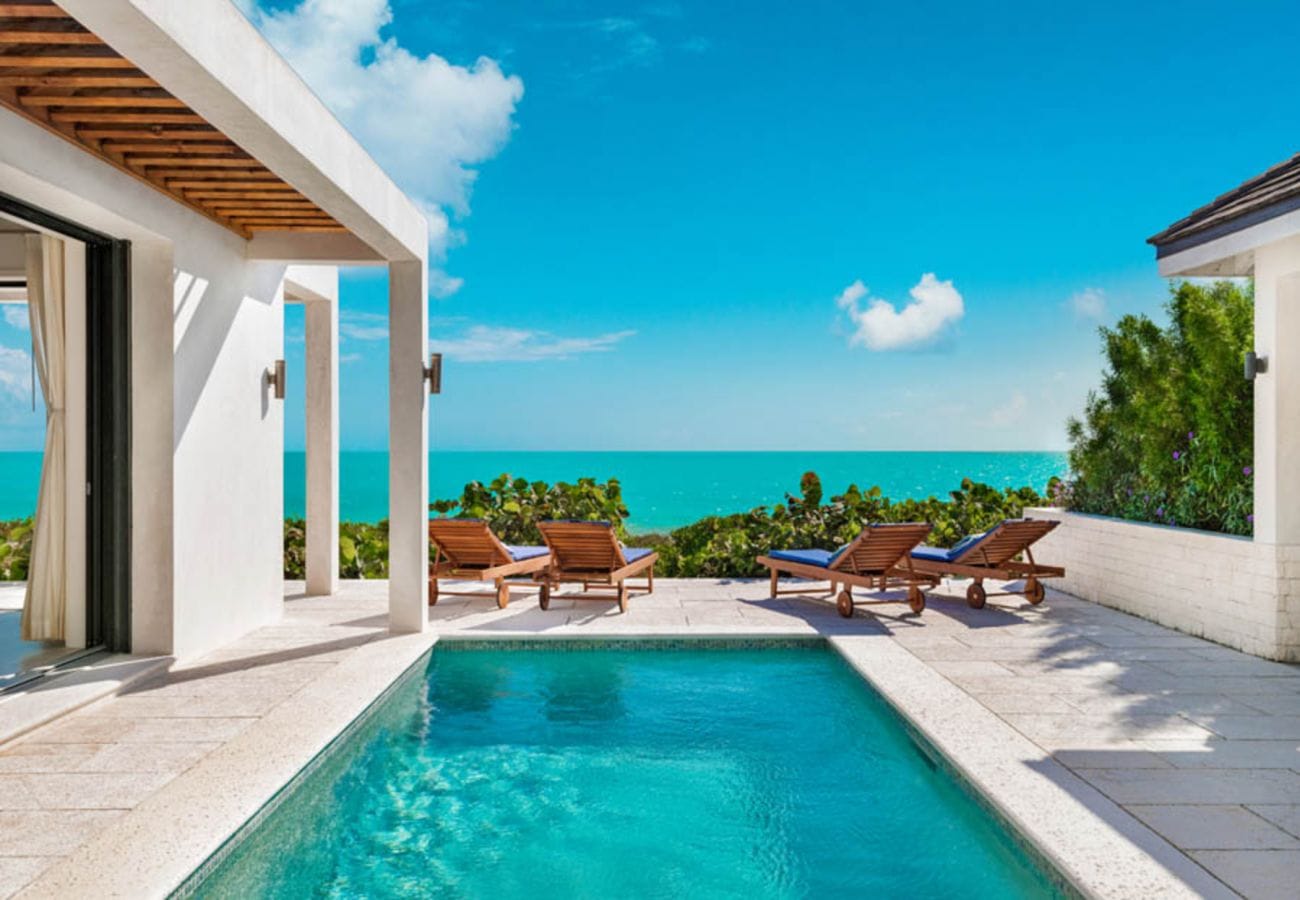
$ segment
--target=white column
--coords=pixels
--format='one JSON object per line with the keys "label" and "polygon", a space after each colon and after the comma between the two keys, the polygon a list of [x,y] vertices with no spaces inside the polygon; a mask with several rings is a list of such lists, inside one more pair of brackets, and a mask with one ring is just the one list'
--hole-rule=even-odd
{"label": "white column", "polygon": [[1255,540],[1262,543],[1300,545],[1300,401],[1300,291],[1300,237],[1294,237],[1255,249],[1255,350],[1268,359],[1268,368],[1255,379],[1254,480]]}
{"label": "white column", "polygon": [[389,394],[389,601],[390,630],[397,632],[422,632],[427,625],[426,588],[429,556],[427,530],[428,479],[427,390],[423,374],[427,353],[427,269],[422,260],[389,263],[389,325],[390,329]]}
{"label": "white column", "polygon": [[304,301],[305,337],[305,379],[306,401],[305,425],[306,475],[306,594],[311,595],[327,595],[336,591],[338,579],[339,497],[338,346],[338,311],[336,301],[322,299]]}

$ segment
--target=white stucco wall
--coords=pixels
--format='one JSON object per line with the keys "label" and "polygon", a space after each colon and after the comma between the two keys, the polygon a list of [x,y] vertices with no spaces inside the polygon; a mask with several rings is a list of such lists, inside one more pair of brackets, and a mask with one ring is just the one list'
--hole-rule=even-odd
{"label": "white stucco wall", "polygon": [[1035,558],[1046,564],[1065,566],[1066,577],[1052,580],[1052,586],[1069,594],[1272,660],[1300,661],[1300,547],[1259,542],[1247,538],[1126,521],[1047,508],[1025,510],[1028,517],[1059,520],[1063,523],[1035,546]]}
{"label": "white stucco wall", "polygon": [[262,373],[283,350],[283,264],[248,260],[244,240],[15,115],[0,110],[0,191],[99,231],[132,241],[133,650],[191,657],[278,618],[282,599],[282,402],[272,398]]}

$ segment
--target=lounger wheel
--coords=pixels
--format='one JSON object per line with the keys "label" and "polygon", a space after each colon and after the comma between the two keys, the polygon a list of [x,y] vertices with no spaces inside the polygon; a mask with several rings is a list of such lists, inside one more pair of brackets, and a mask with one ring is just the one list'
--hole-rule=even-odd
{"label": "lounger wheel", "polygon": [[1045,588],[1043,584],[1035,578],[1030,578],[1026,584],[1024,595],[1031,605],[1038,605],[1045,599]]}
{"label": "lounger wheel", "polygon": [[433,606],[437,604],[439,597],[439,587],[437,579],[430,577],[428,587],[428,605]]}
{"label": "lounger wheel", "polygon": [[850,591],[846,589],[839,592],[837,599],[837,609],[840,615],[845,618],[850,618],[853,616],[854,608],[852,596]]}
{"label": "lounger wheel", "polygon": [[502,582],[497,586],[496,601],[499,609],[503,609],[507,608],[509,601],[509,586],[507,582]]}
{"label": "lounger wheel", "polygon": [[987,595],[983,585],[977,582],[969,586],[966,593],[966,598],[969,606],[974,609],[981,609],[985,607],[987,599]]}
{"label": "lounger wheel", "polygon": [[909,587],[908,600],[912,613],[919,614],[925,609],[926,603],[926,599],[923,591],[918,587],[914,585]]}
{"label": "lounger wheel", "polygon": [[629,592],[626,582],[620,582],[618,589],[618,601],[620,612],[627,613]]}
{"label": "lounger wheel", "polygon": [[550,601],[550,585],[547,583],[543,583],[540,588],[539,593],[539,606],[544,611],[549,609]]}

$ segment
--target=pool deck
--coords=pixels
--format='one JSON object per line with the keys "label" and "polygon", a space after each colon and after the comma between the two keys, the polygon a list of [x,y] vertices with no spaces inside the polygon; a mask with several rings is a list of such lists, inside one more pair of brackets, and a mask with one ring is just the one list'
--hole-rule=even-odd
{"label": "pool deck", "polygon": [[660,580],[655,595],[633,598],[629,614],[619,616],[611,603],[557,597],[544,613],[530,592],[520,592],[506,611],[487,599],[445,596],[430,612],[430,633],[389,636],[384,582],[347,582],[331,597],[303,598],[290,584],[284,619],[206,657],[130,683],[116,693],[0,747],[0,896],[165,896],[438,640],[445,638],[717,637],[821,635],[827,638],[963,776],[1089,896],[1206,896],[1291,897],[1300,874],[1300,667],[1271,663],[1052,591],[1037,609],[1014,597],[994,599],[982,612],[967,609],[957,584],[934,595],[923,616],[913,617],[902,603],[862,606],[852,621],[839,618],[826,596],[768,598],[766,581]]}

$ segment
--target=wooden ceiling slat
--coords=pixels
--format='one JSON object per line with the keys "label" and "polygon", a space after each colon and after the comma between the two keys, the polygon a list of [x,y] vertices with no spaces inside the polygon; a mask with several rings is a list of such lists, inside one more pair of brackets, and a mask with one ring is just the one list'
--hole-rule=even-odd
{"label": "wooden ceiling slat", "polygon": [[0,105],[35,123],[246,238],[259,231],[346,233],[347,229],[200,116],[52,3],[0,3]]}
{"label": "wooden ceiling slat", "polygon": [[0,44],[43,45],[102,45],[103,43],[97,36],[89,32],[67,31],[34,31],[5,29],[0,31]]}
{"label": "wooden ceiling slat", "polygon": [[[264,181],[269,185],[280,183],[279,177],[264,169],[251,169],[244,171],[217,169],[206,170],[202,169],[149,169],[150,177],[167,180],[170,184],[173,179],[193,179],[206,175],[213,175],[214,183],[221,177],[228,177],[244,180]],[[140,169],[131,169],[136,172]]]}
{"label": "wooden ceiling slat", "polygon": [[327,226],[318,226],[296,225],[289,227],[284,227],[276,225],[248,225],[244,230],[255,233],[260,232],[283,231],[298,233],[347,233],[348,229],[341,225]]}
{"label": "wooden ceiling slat", "polygon": [[153,125],[176,124],[207,124],[203,118],[195,114],[148,112],[111,112],[73,109],[51,112],[50,119],[54,122],[140,123]]}
{"label": "wooden ceiling slat", "polygon": [[113,140],[102,142],[101,147],[104,151],[123,154],[140,153],[164,153],[168,154],[187,153],[224,153],[231,154],[244,152],[232,143],[197,143],[135,142]]}
{"label": "wooden ceiling slat", "polygon": [[297,191],[291,187],[282,183],[265,181],[224,182],[220,181],[192,181],[181,179],[168,180],[169,187],[184,191],[189,196],[199,199],[279,199],[289,195],[297,195]]}
{"label": "wooden ceiling slat", "polygon": [[260,225],[326,225],[334,223],[333,219],[327,216],[323,218],[303,217],[288,217],[284,218],[265,216],[230,216],[231,221],[246,227]]}
{"label": "wooden ceiling slat", "polygon": [[129,140],[152,141],[201,140],[226,140],[224,135],[212,128],[194,129],[190,130],[155,128],[115,129],[79,128],[75,131],[79,138],[91,140]]}
{"label": "wooden ceiling slat", "polygon": [[232,168],[247,168],[259,165],[256,160],[248,157],[240,158],[221,158],[170,156],[136,156],[128,155],[125,160],[129,165],[143,167],[170,167],[179,169]]}
{"label": "wooden ceiling slat", "polygon": [[318,208],[310,200],[258,200],[236,199],[213,199],[195,198],[191,195],[192,199],[201,199],[205,206],[214,209],[228,210],[232,213],[236,213],[242,210],[298,210],[313,211]]}
{"label": "wooden ceiling slat", "polygon": [[45,4],[26,4],[0,3],[0,17],[9,18],[44,18],[48,19],[63,18],[70,18],[67,13],[57,6]]}
{"label": "wooden ceiling slat", "polygon": [[24,55],[0,54],[0,67],[15,68],[84,69],[88,68],[111,69],[135,69],[134,64],[119,56]]}
{"label": "wooden ceiling slat", "polygon": [[158,88],[158,84],[152,79],[145,76],[126,76],[48,75],[0,75],[0,86],[18,87],[88,88]]}
{"label": "wooden ceiling slat", "polygon": [[213,208],[218,214],[239,220],[277,220],[281,219],[333,221],[332,217],[318,210],[306,209],[244,208]]}
{"label": "wooden ceiling slat", "polygon": [[187,109],[186,103],[173,97],[138,97],[93,95],[89,96],[57,95],[20,95],[18,101],[25,106],[120,108],[126,109],[147,108]]}

